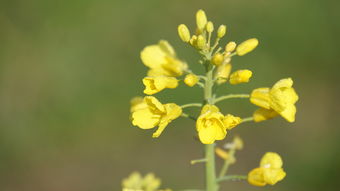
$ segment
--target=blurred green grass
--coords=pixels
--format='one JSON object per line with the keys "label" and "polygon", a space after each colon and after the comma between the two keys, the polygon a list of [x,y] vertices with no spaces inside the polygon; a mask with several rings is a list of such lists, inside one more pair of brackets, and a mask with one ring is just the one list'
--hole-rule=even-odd
{"label": "blurred green grass", "polygon": [[[179,56],[189,62],[195,71],[200,71],[195,62],[198,58],[195,52],[180,42],[176,30],[178,24],[184,23],[194,27],[194,13],[200,8],[205,9],[209,18],[217,24],[227,24],[228,31],[227,41],[232,40],[239,42],[251,37],[257,37],[261,44],[253,53],[233,60],[237,68],[249,68],[255,72],[251,83],[230,89],[220,90],[220,94],[230,92],[246,92],[260,86],[270,86],[279,78],[294,77],[296,89],[300,96],[296,124],[287,124],[281,118],[258,124],[244,124],[230,133],[227,140],[239,133],[245,140],[245,149],[238,154],[238,163],[229,170],[235,173],[244,173],[256,166],[263,153],[267,151],[278,151],[283,157],[288,177],[275,187],[255,188],[240,182],[224,183],[235,190],[335,190],[339,185],[340,155],[338,147],[339,123],[339,80],[338,76],[340,55],[338,46],[340,27],[339,2],[335,0],[272,0],[186,1],[176,0],[170,1],[74,0],[70,1],[34,0],[0,0],[0,187],[5,191],[27,190],[71,190],[75,191],[98,190],[120,190],[120,180],[134,170],[145,172],[153,171],[163,179],[164,186],[176,189],[203,186],[202,165],[191,166],[188,161],[201,156],[201,145],[193,140],[195,133],[192,122],[183,119],[175,121],[158,140],[151,139],[151,132],[132,127],[129,121],[129,101],[131,97],[142,94],[141,78],[145,75],[146,69],[140,62],[139,53],[144,46],[155,43],[160,39],[167,39],[176,49]],[[174,101],[180,104],[200,100],[199,89],[192,89],[182,86],[177,90],[162,92],[158,96],[163,102]],[[255,107],[244,101],[221,104],[224,112],[230,111],[245,116],[250,114]]]}

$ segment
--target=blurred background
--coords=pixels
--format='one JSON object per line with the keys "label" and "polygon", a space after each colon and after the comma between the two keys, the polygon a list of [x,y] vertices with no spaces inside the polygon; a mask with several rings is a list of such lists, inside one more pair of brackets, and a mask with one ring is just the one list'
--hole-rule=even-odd
{"label": "blurred background", "polygon": [[[340,3],[336,0],[187,0],[158,1],[122,0],[0,0],[0,190],[7,191],[114,191],[121,190],[120,180],[136,170],[144,173],[153,172],[163,179],[163,187],[172,188],[176,191],[183,188],[200,188],[204,185],[203,164],[191,165],[188,161],[202,157],[202,145],[194,139],[195,134],[194,123],[186,119],[179,119],[170,124],[159,139],[151,139],[152,130],[148,131],[132,127],[129,117],[129,99],[142,93],[143,87],[141,81],[147,70],[140,61],[139,54],[144,46],[157,43],[159,39],[167,39],[175,48],[180,58],[190,63],[193,70],[198,73],[202,71],[197,63],[199,57],[195,51],[182,43],[177,35],[177,26],[185,22],[192,30],[195,25],[195,12],[202,7],[216,26],[225,23],[228,27],[227,37],[222,43],[234,40],[239,43],[251,37],[257,37],[260,41],[259,47],[248,55],[233,59],[235,68],[251,69],[254,73],[251,83],[219,89],[219,95],[230,93],[247,93],[256,87],[271,86],[279,79],[289,77],[294,79],[294,86],[300,97],[296,123],[290,124],[279,117],[259,124],[247,123],[235,128],[220,145],[231,140],[234,135],[239,135],[244,139],[245,148],[237,154],[237,162],[228,172],[235,174],[245,174],[251,169],[257,166],[262,155],[269,150],[282,154],[287,177],[275,186],[260,188],[251,186],[245,182],[225,182],[222,190],[298,190],[302,191],[333,190],[340,186],[339,114],[340,110],[339,64]],[[201,101],[201,89],[181,86],[175,90],[166,90],[156,96],[163,102],[174,102],[181,104]],[[219,104],[225,114],[229,112],[246,118],[257,108],[245,100],[232,100]]]}

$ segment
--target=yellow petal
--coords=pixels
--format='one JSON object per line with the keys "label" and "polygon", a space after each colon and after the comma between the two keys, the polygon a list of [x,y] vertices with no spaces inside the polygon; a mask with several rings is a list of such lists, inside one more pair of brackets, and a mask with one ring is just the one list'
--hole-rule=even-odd
{"label": "yellow petal", "polygon": [[258,88],[253,90],[250,96],[250,102],[258,106],[263,108],[270,109],[270,106],[269,101],[270,103],[269,90],[271,89],[267,88]]}
{"label": "yellow petal", "polygon": [[184,70],[186,70],[188,66],[183,62],[180,60],[173,57],[172,57],[166,56],[168,57],[165,57],[166,62],[162,65],[162,68],[168,73],[167,76],[178,77],[176,76],[181,76],[183,74]]}
{"label": "yellow petal", "polygon": [[252,170],[248,173],[248,182],[253,185],[256,186],[265,186],[266,184],[266,182],[264,180],[264,173],[262,168],[256,168]]}
{"label": "yellow petal", "polygon": [[141,53],[141,59],[144,64],[150,68],[160,68],[162,64],[166,62],[165,57],[166,55],[158,45],[151,45],[144,48]]}
{"label": "yellow petal", "polygon": [[216,134],[216,128],[215,128],[211,126],[209,127],[201,128],[199,132],[198,133],[200,141],[204,144],[211,144],[215,142]]}
{"label": "yellow petal", "polygon": [[155,138],[159,137],[168,124],[173,120],[177,118],[182,114],[182,111],[181,107],[173,103],[167,103],[169,104],[164,104],[165,110],[166,110],[166,114],[163,115],[160,120],[159,126],[156,132],[153,133],[153,138]]}
{"label": "yellow petal", "polygon": [[165,108],[155,97],[151,96],[146,96],[145,98],[144,96],[144,101],[147,103],[148,107],[153,113],[160,114],[164,114],[165,112]]}
{"label": "yellow petal", "polygon": [[227,131],[225,127],[219,120],[217,120],[214,125],[216,129],[216,135],[215,139],[218,140],[222,140],[226,137],[227,133]]}
{"label": "yellow petal", "polygon": [[132,113],[132,124],[135,126],[137,126],[142,129],[149,129],[153,128],[159,124],[161,116],[153,113],[147,108],[144,109],[141,109],[136,111]]}
{"label": "yellow petal", "polygon": [[262,158],[260,164],[261,167],[268,168],[281,168],[283,164],[282,160],[280,156],[280,155],[274,152],[267,152]]}
{"label": "yellow petal", "polygon": [[293,80],[290,78],[285,78],[287,79],[282,79],[275,83],[273,87],[272,87],[273,89],[286,88],[291,88],[293,85]]}
{"label": "yellow petal", "polygon": [[201,115],[202,114],[209,112],[219,112],[219,108],[218,107],[214,105],[213,105],[208,104],[204,105],[201,111]]}
{"label": "yellow petal", "polygon": [[260,108],[258,109],[254,112],[253,117],[255,122],[258,122],[271,119],[279,115],[277,112],[271,109]]}
{"label": "yellow petal", "polygon": [[264,181],[268,184],[273,185],[277,183],[277,182],[282,180],[286,175],[286,173],[284,172],[282,168],[278,168],[280,169],[264,169]]}
{"label": "yellow petal", "polygon": [[170,45],[168,41],[164,40],[160,40],[159,42],[159,46],[163,52],[169,55],[170,56],[175,57],[176,55],[175,51],[171,45]]}
{"label": "yellow petal", "polygon": [[142,109],[147,108],[147,104],[144,102],[144,98],[142,97],[135,97],[133,98],[132,98],[130,102],[131,106],[130,111],[131,113],[140,109]]}
{"label": "yellow petal", "polygon": [[284,110],[280,112],[280,115],[289,122],[291,122],[291,123],[295,121],[296,108],[295,105],[290,105],[288,106],[287,106]]}

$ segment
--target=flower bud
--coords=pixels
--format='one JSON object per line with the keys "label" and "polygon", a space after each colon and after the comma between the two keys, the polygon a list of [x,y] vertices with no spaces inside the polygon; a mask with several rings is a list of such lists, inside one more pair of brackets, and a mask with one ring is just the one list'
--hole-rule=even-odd
{"label": "flower bud", "polygon": [[226,32],[226,26],[224,25],[220,25],[217,32],[217,37],[219,38],[223,38],[225,36]]}
{"label": "flower bud", "polygon": [[235,49],[237,45],[236,44],[234,41],[232,41],[228,43],[225,47],[225,51],[228,52],[233,52]]}
{"label": "flower bud", "polygon": [[251,76],[252,76],[252,72],[249,70],[239,70],[237,71],[232,73],[230,77],[230,81],[229,79],[230,84],[235,85],[235,84],[244,83],[248,82]]}
{"label": "flower bud", "polygon": [[197,43],[197,36],[195,35],[193,35],[190,40],[189,43],[193,46],[195,47]]}
{"label": "flower bud", "polygon": [[189,42],[190,38],[190,32],[186,25],[182,24],[178,26],[178,33],[182,41],[187,42]]}
{"label": "flower bud", "polygon": [[228,77],[229,77],[229,75],[231,71],[232,65],[229,63],[225,64],[223,64],[219,66],[218,66],[215,76],[216,79],[217,77],[217,84],[221,84],[226,82]]}
{"label": "flower bud", "polygon": [[197,83],[199,80],[198,76],[197,76],[194,74],[190,74],[186,75],[186,76],[184,80],[184,83],[190,87],[192,87],[197,84]]}
{"label": "flower bud", "polygon": [[203,30],[205,27],[207,23],[207,19],[206,15],[204,11],[200,9],[200,10],[197,11],[196,16],[196,20],[197,26],[199,30]]}
{"label": "flower bud", "polygon": [[205,47],[206,43],[206,39],[201,35],[200,34],[197,38],[197,48],[202,49]]}
{"label": "flower bud", "polygon": [[221,65],[224,59],[224,56],[220,53],[216,53],[212,58],[211,63],[216,66],[217,66]]}
{"label": "flower bud", "polygon": [[208,33],[212,33],[214,29],[214,26],[212,22],[210,21],[209,21],[206,26],[206,29]]}
{"label": "flower bud", "polygon": [[243,42],[237,47],[236,51],[239,56],[242,56],[250,52],[256,48],[259,42],[258,41],[256,38],[251,38],[253,39],[249,39]]}

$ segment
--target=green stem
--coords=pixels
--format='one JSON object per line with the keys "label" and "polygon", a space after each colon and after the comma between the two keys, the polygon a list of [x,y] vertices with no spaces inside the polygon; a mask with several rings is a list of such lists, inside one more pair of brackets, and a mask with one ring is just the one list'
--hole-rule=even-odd
{"label": "green stem", "polygon": [[190,115],[185,113],[182,113],[181,116],[187,118],[191,119],[195,121],[197,120],[196,117]]}
{"label": "green stem", "polygon": [[194,107],[202,107],[202,104],[200,103],[191,103],[189,104],[182,105],[180,106],[183,110],[183,108]]}
{"label": "green stem", "polygon": [[243,118],[241,122],[242,123],[246,122],[250,122],[254,120],[254,118],[252,117],[246,117],[248,118]]}
{"label": "green stem", "polygon": [[230,94],[228,95],[222,96],[218,98],[215,99],[214,103],[217,103],[223,100],[234,98],[248,98],[250,97],[249,94]]}
{"label": "green stem", "polygon": [[[206,144],[205,146],[206,170],[206,175],[205,173],[206,179],[206,191],[217,191],[218,189],[218,185],[216,180],[215,161],[215,157],[214,144]],[[212,90],[214,82],[213,81],[213,67],[210,66],[212,65],[208,65],[207,68],[206,78],[207,78],[205,85],[204,92],[204,96],[205,102],[209,104],[213,104],[214,103],[213,98],[213,94]]]}
{"label": "green stem", "polygon": [[243,175],[230,175],[228,176],[224,176],[220,178],[217,179],[217,182],[225,181],[230,180],[246,180],[247,178],[247,176]]}

